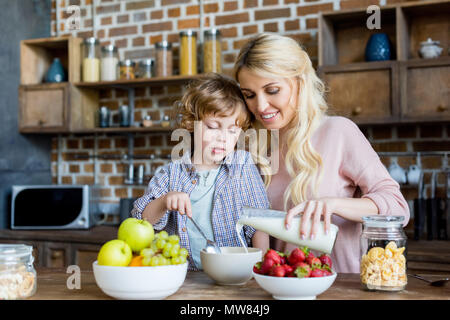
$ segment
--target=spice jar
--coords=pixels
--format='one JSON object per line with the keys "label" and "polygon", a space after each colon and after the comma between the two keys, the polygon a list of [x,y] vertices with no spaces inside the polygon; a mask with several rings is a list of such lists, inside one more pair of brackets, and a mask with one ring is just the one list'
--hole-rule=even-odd
{"label": "spice jar", "polygon": [[363,231],[361,237],[361,250],[362,254],[360,270],[361,281],[363,288],[370,290],[391,291],[399,291],[404,289],[407,283],[406,268],[406,252],[407,238],[403,230],[403,223],[404,217],[400,216],[383,216],[377,215],[363,217]]}
{"label": "spice jar", "polygon": [[33,295],[36,291],[37,284],[36,279],[36,271],[33,266],[34,259],[32,255],[32,246],[21,244],[16,245],[2,244],[0,246],[0,300],[24,299]]}
{"label": "spice jar", "polygon": [[179,59],[180,67],[180,75],[193,75],[197,74],[197,46],[196,42],[197,36],[196,32],[191,30],[189,30],[180,32],[180,55]]}
{"label": "spice jar", "polygon": [[135,79],[135,62],[129,59],[122,61],[119,64],[119,78],[123,80],[128,80]]}
{"label": "spice jar", "polygon": [[171,43],[166,41],[162,41],[155,44],[156,54],[156,77],[162,77],[171,76],[173,73],[173,60],[172,47]]}
{"label": "spice jar", "polygon": [[113,81],[117,80],[118,66],[119,60],[117,47],[113,45],[102,46],[101,53],[102,53],[101,60],[101,81]]}
{"label": "spice jar", "polygon": [[143,119],[142,123],[143,127],[150,127],[154,124],[153,123],[152,119],[150,115],[146,115]]}
{"label": "spice jar", "polygon": [[82,63],[82,80],[85,82],[96,82],[100,80],[100,54],[99,41],[95,38],[91,37],[85,39],[82,44],[82,50],[83,54]]}
{"label": "spice jar", "polygon": [[169,127],[170,125],[170,119],[168,115],[166,115],[163,118],[162,122],[161,120],[161,126],[165,128]]}
{"label": "spice jar", "polygon": [[153,72],[153,67],[154,63],[153,59],[146,59],[139,62],[136,74],[138,78],[152,78]]}
{"label": "spice jar", "polygon": [[220,41],[221,37],[219,29],[212,29],[204,32],[203,55],[203,70],[205,73],[212,72],[220,73],[222,69],[221,58],[222,57],[221,52],[221,43]]}

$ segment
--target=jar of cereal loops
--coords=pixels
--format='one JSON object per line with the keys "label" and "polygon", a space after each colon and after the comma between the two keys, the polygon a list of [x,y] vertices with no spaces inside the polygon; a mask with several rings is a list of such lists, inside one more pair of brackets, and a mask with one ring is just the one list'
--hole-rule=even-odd
{"label": "jar of cereal loops", "polygon": [[404,217],[400,216],[386,216],[376,215],[363,217],[363,229],[361,237],[361,255],[360,276],[362,285],[364,289],[386,291],[399,291],[404,289],[407,283],[406,268],[406,254],[407,238],[403,230],[403,223]]}
{"label": "jar of cereal loops", "polygon": [[33,266],[34,259],[32,255],[32,246],[21,244],[16,245],[6,244],[0,244],[0,300],[4,300],[23,299],[32,296],[36,291],[36,272]]}

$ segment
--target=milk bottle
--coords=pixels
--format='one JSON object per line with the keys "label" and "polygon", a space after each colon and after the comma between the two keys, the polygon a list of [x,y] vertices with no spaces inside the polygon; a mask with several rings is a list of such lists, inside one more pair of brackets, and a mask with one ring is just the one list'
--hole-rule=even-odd
{"label": "milk bottle", "polygon": [[[285,229],[285,219],[286,213],[282,211],[244,207],[243,212],[237,223],[236,228],[240,238],[240,230],[242,230],[243,225],[247,225],[264,232],[280,240],[300,246],[306,246],[313,250],[316,250],[325,253],[330,254],[333,248],[337,236],[338,228],[335,224],[331,224],[328,234],[325,234],[323,222],[321,221],[314,240],[308,238],[303,240],[300,237],[300,227],[301,217],[295,216],[292,221],[291,225],[289,229]],[[311,223],[311,219],[306,226],[307,235],[310,235]],[[244,242],[240,239],[242,244]]]}

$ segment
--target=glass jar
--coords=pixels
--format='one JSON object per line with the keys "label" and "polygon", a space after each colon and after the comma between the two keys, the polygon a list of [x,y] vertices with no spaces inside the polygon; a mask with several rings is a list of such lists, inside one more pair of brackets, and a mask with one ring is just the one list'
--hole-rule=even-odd
{"label": "glass jar", "polygon": [[135,62],[129,59],[122,61],[119,64],[119,78],[122,80],[128,80],[135,79]]}
{"label": "glass jar", "polygon": [[170,119],[168,115],[164,115],[163,119],[161,121],[161,126],[165,128],[171,127],[170,126],[171,124]]}
{"label": "glass jar", "polygon": [[197,43],[196,45],[197,32],[190,30],[180,32],[180,54],[179,59],[180,75],[193,75],[197,74]]}
{"label": "glass jar", "polygon": [[101,53],[102,53],[101,60],[101,81],[113,81],[117,80],[118,68],[119,59],[117,47],[113,45],[102,46]]}
{"label": "glass jar", "polygon": [[399,291],[404,289],[407,283],[406,268],[406,256],[407,238],[403,230],[403,223],[404,217],[400,216],[386,216],[376,215],[363,217],[363,230],[361,236],[361,255],[360,276],[362,285],[364,289],[386,291]]}
{"label": "glass jar", "polygon": [[36,292],[37,284],[36,280],[37,276],[33,264],[34,259],[32,255],[32,246],[21,244],[16,245],[4,244],[0,244],[0,300],[5,300],[22,299],[30,297]]}
{"label": "glass jar", "polygon": [[154,60],[152,59],[146,59],[139,62],[136,74],[138,78],[152,78],[153,74],[153,70]]}
{"label": "glass jar", "polygon": [[173,73],[173,60],[172,47],[171,43],[166,41],[162,41],[155,44],[156,58],[156,77],[162,77],[171,76]]}
{"label": "glass jar", "polygon": [[222,69],[221,56],[222,58],[221,49],[221,37],[219,29],[212,29],[204,32],[203,55],[203,69],[204,73],[213,72],[220,73]]}
{"label": "glass jar", "polygon": [[82,46],[82,51],[83,55],[82,60],[82,80],[85,82],[96,82],[100,80],[100,52],[99,41],[95,38],[92,37],[84,39]]}

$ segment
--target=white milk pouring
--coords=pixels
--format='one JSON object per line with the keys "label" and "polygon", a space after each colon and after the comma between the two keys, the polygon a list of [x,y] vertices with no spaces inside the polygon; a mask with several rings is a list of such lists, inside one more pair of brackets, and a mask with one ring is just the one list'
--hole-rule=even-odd
{"label": "white milk pouring", "polygon": [[[315,239],[311,240],[309,237],[303,240],[300,237],[300,226],[301,218],[297,216],[293,218],[290,228],[286,230],[284,221],[286,213],[281,211],[249,208],[250,207],[244,207],[243,213],[237,223],[236,230],[241,230],[243,225],[247,225],[264,232],[280,240],[300,246],[306,246],[311,249],[330,254],[333,248],[339,228],[331,223],[329,233],[325,235],[323,222],[321,222],[316,234]],[[308,236],[311,226],[310,221],[306,225],[307,234]],[[240,239],[240,232],[237,233]],[[240,240],[243,245],[242,238]]]}

